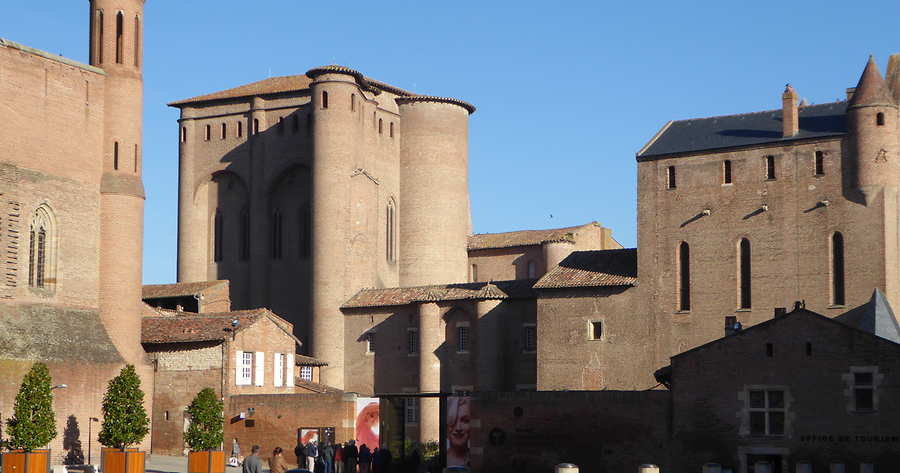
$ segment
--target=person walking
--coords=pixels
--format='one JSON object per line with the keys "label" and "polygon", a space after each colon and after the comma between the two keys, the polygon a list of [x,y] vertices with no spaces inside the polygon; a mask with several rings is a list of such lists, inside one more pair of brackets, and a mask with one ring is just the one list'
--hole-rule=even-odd
{"label": "person walking", "polygon": [[246,458],[243,462],[242,473],[262,473],[262,464],[261,460],[258,455],[260,448],[258,445],[254,445],[251,450],[251,455]]}
{"label": "person walking", "polygon": [[347,461],[347,469],[345,473],[357,473],[358,456],[359,452],[355,444],[355,440],[350,440],[344,449],[344,455]]}
{"label": "person walking", "polygon": [[382,473],[382,457],[379,449],[376,445],[372,453],[372,473]]}
{"label": "person walking", "polygon": [[311,440],[307,443],[306,450],[307,469],[312,472],[316,471],[315,470],[315,463],[318,456],[318,450],[316,446],[316,441]]}
{"label": "person walking", "polygon": [[366,444],[362,444],[359,448],[359,473],[370,473],[371,469],[371,465],[372,457],[370,449],[368,448]]}
{"label": "person walking", "polygon": [[296,454],[297,460],[298,468],[304,468],[306,465],[306,460],[305,447],[302,443],[298,443],[294,450],[295,456]]}
{"label": "person walking", "polygon": [[323,449],[321,453],[325,468],[325,473],[333,473],[333,460],[334,450],[329,441]]}
{"label": "person walking", "polygon": [[335,473],[344,473],[345,469],[345,463],[344,450],[342,445],[338,441],[334,448],[334,456],[333,458]]}
{"label": "person walking", "polygon": [[284,458],[283,453],[283,449],[280,447],[276,447],[273,452],[273,456],[268,460],[269,467],[271,473],[283,473],[290,468],[289,467]]}
{"label": "person walking", "polygon": [[233,459],[232,464],[235,466],[240,466],[243,460],[241,456],[241,452],[239,443],[237,438],[233,438],[231,457]]}

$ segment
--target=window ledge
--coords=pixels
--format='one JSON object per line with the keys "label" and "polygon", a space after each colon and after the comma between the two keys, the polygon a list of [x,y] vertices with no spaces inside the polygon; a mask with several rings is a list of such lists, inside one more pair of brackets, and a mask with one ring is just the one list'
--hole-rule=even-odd
{"label": "window ledge", "polygon": [[829,304],[828,309],[844,309],[847,307],[844,305],[830,305]]}
{"label": "window ledge", "polygon": [[458,351],[455,353],[462,355],[467,355],[471,352],[467,351]]}
{"label": "window ledge", "polygon": [[752,312],[752,308],[740,308],[735,310],[736,314],[738,312],[744,312],[744,313],[748,312]]}
{"label": "window ledge", "polygon": [[536,354],[536,350],[532,351],[528,351],[526,350],[522,352],[522,353],[526,355],[534,355]]}
{"label": "window ledge", "polygon": [[409,352],[408,357],[417,357],[420,355],[417,353],[410,353]]}
{"label": "window ledge", "polygon": [[850,411],[850,413],[857,414],[866,414],[877,413],[878,411],[874,409],[854,409]]}

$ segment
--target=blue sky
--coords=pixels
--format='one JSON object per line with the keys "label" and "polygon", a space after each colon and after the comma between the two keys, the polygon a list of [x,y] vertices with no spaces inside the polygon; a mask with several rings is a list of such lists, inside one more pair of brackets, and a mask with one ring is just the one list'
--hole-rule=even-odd
{"label": "blue sky", "polygon": [[[474,230],[478,233],[561,227],[601,221],[625,247],[636,247],[636,153],[667,121],[780,108],[786,82],[813,104],[843,99],[847,87],[855,86],[871,53],[884,73],[890,53],[900,53],[900,2],[759,1],[747,2],[543,2],[333,1],[259,0],[255,1],[149,0],[145,3],[144,100],[144,182],[146,190],[144,283],[175,282],[177,186],[177,110],[166,107],[167,102],[217,91],[274,76],[301,74],[311,68],[334,63],[353,68],[374,79],[423,94],[452,97],[472,103],[478,110],[470,118],[470,194]],[[80,61],[87,62],[88,0],[1,0],[0,37]]]}

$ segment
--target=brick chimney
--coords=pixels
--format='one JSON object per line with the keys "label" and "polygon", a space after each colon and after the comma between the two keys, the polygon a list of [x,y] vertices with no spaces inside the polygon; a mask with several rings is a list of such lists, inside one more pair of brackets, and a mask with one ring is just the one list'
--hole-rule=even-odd
{"label": "brick chimney", "polygon": [[783,137],[788,137],[796,135],[799,131],[798,104],[798,95],[788,83],[782,97],[783,99]]}

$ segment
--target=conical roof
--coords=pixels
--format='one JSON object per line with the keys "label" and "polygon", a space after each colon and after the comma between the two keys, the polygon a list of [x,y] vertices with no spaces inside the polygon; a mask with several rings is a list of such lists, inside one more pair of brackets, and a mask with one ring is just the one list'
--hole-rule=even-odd
{"label": "conical roof", "polygon": [[850,108],[880,105],[898,107],[891,93],[882,77],[873,57],[871,55],[849,104]]}
{"label": "conical roof", "polygon": [[889,303],[885,295],[876,287],[867,306],[866,311],[858,328],[863,331],[867,332],[896,343],[900,343],[900,328]]}

